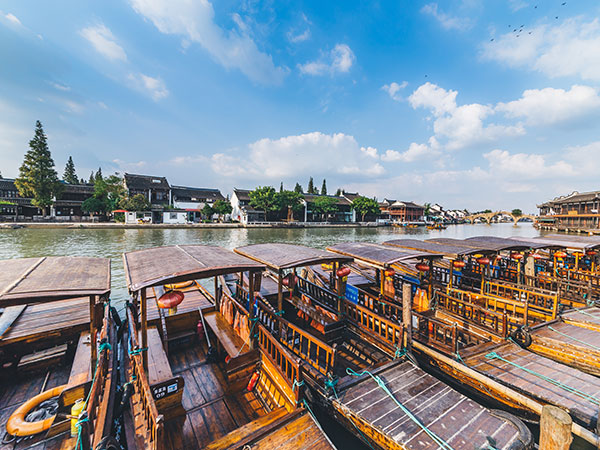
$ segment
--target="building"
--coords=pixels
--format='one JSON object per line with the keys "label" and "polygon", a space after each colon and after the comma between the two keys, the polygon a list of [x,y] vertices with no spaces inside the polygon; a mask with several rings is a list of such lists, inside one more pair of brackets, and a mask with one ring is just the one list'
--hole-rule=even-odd
{"label": "building", "polygon": [[[304,222],[319,222],[323,221],[334,222],[356,222],[356,214],[352,207],[352,201],[344,196],[325,196],[305,193],[303,201],[304,207]],[[330,214],[326,219],[321,213],[315,212],[313,207],[315,200],[320,197],[326,197],[334,199],[336,202],[337,212]],[[358,196],[358,194],[347,194],[351,196],[353,195]]]}
{"label": "building", "polygon": [[541,226],[545,226],[560,230],[579,230],[584,231],[600,229],[600,191],[596,191],[580,193],[576,191],[569,195],[558,197],[542,204],[538,205],[540,217],[536,220]]}
{"label": "building", "polygon": [[231,200],[232,211],[231,216],[231,220],[238,221],[244,224],[251,222],[266,221],[264,211],[256,210],[250,206],[250,200],[249,193],[252,191],[248,190],[234,188]]}
{"label": "building", "polygon": [[202,220],[202,210],[207,204],[211,206],[218,200],[227,200],[218,189],[198,188],[171,185],[171,195],[174,208],[184,210],[188,212],[188,222],[198,222]]}
{"label": "building", "polygon": [[413,202],[385,199],[380,204],[381,214],[383,219],[393,222],[405,223],[424,222],[424,213],[425,209],[424,207]]}
{"label": "building", "polygon": [[127,193],[130,198],[136,195],[140,194],[144,195],[153,207],[164,207],[172,204],[171,193],[171,188],[166,178],[164,177],[159,177],[125,173],[123,179],[123,184]]}

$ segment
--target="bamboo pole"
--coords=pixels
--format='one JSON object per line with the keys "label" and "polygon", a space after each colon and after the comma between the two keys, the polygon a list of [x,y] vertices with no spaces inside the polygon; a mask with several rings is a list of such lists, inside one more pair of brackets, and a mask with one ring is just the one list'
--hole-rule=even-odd
{"label": "bamboo pole", "polygon": [[542,409],[540,424],[540,433],[539,450],[568,450],[573,439],[571,434],[572,420],[568,413],[561,408],[551,405],[545,405]]}

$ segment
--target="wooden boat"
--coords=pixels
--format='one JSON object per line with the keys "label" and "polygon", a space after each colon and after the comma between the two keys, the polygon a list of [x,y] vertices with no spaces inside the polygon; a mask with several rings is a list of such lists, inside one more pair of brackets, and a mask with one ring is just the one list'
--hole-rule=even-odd
{"label": "wooden boat", "polygon": [[443,230],[447,228],[447,226],[446,226],[441,223],[435,223],[437,224],[427,226],[427,229],[432,230]]}
{"label": "wooden boat", "polygon": [[[412,345],[421,361],[448,379],[469,387],[474,394],[505,405],[525,418],[531,419],[540,414],[542,404],[553,404],[567,409],[575,422],[573,432],[596,445],[599,441],[595,433],[595,425],[598,415],[598,400],[594,397],[600,390],[600,379],[546,358],[506,340],[514,322],[513,317],[461,299],[449,301],[442,292],[443,300],[438,300],[439,307],[412,314],[415,341]],[[404,314],[405,304],[398,301],[396,296],[381,290],[377,296],[357,287],[359,305],[393,322]],[[373,255],[363,255],[360,248],[346,248],[342,250],[332,246],[331,250],[354,256],[355,260],[365,265],[373,262]],[[412,289],[408,280],[401,280],[402,288]],[[544,346],[541,335],[536,341],[536,345]]]}
{"label": "wooden boat", "polygon": [[[349,274],[339,265],[349,262],[346,243],[334,246],[338,251],[337,255],[319,250],[285,244],[258,244],[235,249],[239,253],[266,265],[278,281],[277,298],[256,299],[257,316],[267,331],[278,337],[279,342],[302,360],[306,368],[306,396],[314,404],[330,413],[351,432],[373,446],[388,449],[406,448],[417,445],[427,448],[450,447],[457,449],[483,445],[493,441],[497,448],[526,447],[532,442],[529,432],[517,418],[486,409],[420,369],[402,351],[410,341],[410,333],[405,333],[402,324],[379,315],[344,296],[343,274]],[[352,244],[367,253],[376,250],[386,259],[382,263],[388,271],[398,262],[427,256],[418,252],[402,252],[374,244]],[[299,276],[296,270],[323,263],[333,263],[328,289]],[[324,311],[343,318],[342,327],[328,332]],[[285,296],[283,290],[283,279],[296,280]],[[304,327],[299,318],[309,316],[311,325]]]}
{"label": "wooden boat", "polygon": [[[125,362],[129,382],[133,385],[130,414],[124,417],[128,449],[200,448],[211,449],[265,448],[296,449],[304,448],[325,449],[334,448],[308,409],[300,406],[303,372],[300,362],[254,319],[255,308],[246,305],[254,293],[253,283],[264,269],[263,265],[221,248],[201,245],[153,248],[124,254],[125,273],[133,301],[128,307],[128,341]],[[184,296],[176,314],[169,317],[148,302],[159,303],[164,294],[164,285],[197,280],[183,290]],[[224,275],[247,272],[252,280],[246,296],[240,302],[231,296],[223,280]],[[212,293],[201,285],[202,280],[213,278],[214,288]]]}
{"label": "wooden boat", "polygon": [[[81,448],[107,448],[114,444],[113,411],[115,405],[117,376],[116,348],[117,339],[109,305],[110,281],[110,260],[100,258],[44,257],[0,261],[0,306],[3,310],[0,320],[0,352],[2,360],[0,396],[1,425],[7,428],[3,443],[18,447],[75,449],[78,441]],[[78,399],[85,399],[79,410],[83,412],[71,421],[68,417]],[[50,404],[46,403],[35,413],[37,421],[28,420],[30,410],[53,397],[58,399]],[[72,425],[76,434],[71,436]],[[37,431],[36,435],[24,436]]]}

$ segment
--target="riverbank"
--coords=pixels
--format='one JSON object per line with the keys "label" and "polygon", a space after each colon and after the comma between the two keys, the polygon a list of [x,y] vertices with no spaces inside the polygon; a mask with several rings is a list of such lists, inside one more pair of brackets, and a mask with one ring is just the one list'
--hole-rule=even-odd
{"label": "riverbank", "polygon": [[240,223],[205,223],[183,224],[131,224],[107,222],[17,222],[18,223],[0,223],[0,229],[16,229],[25,228],[48,229],[56,228],[61,229],[233,229],[256,228],[282,228],[286,229],[309,228],[374,228],[388,226],[372,222],[356,223],[329,223],[325,222],[313,223],[309,222],[293,223],[282,223],[274,222],[254,223],[245,225]]}

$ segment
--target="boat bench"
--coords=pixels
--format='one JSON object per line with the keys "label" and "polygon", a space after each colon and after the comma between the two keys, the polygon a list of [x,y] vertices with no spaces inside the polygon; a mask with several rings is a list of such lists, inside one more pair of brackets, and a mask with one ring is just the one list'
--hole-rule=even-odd
{"label": "boat bench", "polygon": [[71,386],[76,386],[85,383],[91,379],[91,352],[90,333],[86,331],[80,334],[70,374],[68,385]]}
{"label": "boat bench", "polygon": [[184,386],[184,381],[182,377],[173,375],[167,355],[164,349],[162,340],[159,332],[156,327],[151,327],[147,329],[148,339],[148,381],[159,413],[163,414],[166,420],[185,414],[182,404],[182,398]]}
{"label": "boat bench", "polygon": [[203,315],[206,326],[210,329],[217,340],[221,349],[231,358],[225,364],[225,371],[230,382],[237,378],[243,378],[245,373],[253,370],[258,360],[258,351],[250,348],[235,331],[220,312],[215,310],[205,312],[203,310]]}

